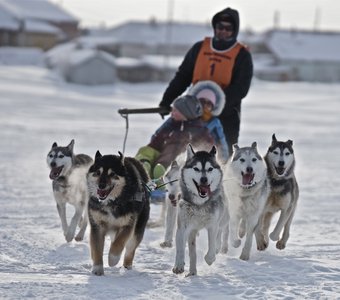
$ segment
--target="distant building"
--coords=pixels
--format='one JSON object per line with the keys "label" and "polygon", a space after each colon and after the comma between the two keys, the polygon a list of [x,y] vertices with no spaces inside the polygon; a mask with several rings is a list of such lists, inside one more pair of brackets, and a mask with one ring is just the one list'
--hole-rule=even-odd
{"label": "distant building", "polygon": [[114,58],[109,54],[99,50],[89,49],[75,49],[66,57],[60,62],[59,69],[64,78],[68,82],[85,85],[95,85],[112,84],[117,81],[116,70],[116,66]]}
{"label": "distant building", "polygon": [[79,35],[78,25],[79,21],[59,7],[46,0],[0,0],[0,46],[35,47],[46,50],[51,48],[60,42],[69,40]]}
{"label": "distant building", "polygon": [[266,33],[264,42],[271,56],[271,64],[263,65],[255,70],[256,76],[262,79],[269,80],[285,80],[298,81],[321,82],[340,82],[340,32],[326,32],[298,30],[271,30]]}
{"label": "distant building", "polygon": [[102,39],[99,47],[108,52],[118,57],[131,57],[138,58],[144,55],[156,55],[183,56],[195,42],[201,40],[206,36],[212,36],[213,30],[210,24],[193,23],[161,22],[152,20],[148,22],[130,21],[117,26],[111,29],[105,30],[101,35]]}

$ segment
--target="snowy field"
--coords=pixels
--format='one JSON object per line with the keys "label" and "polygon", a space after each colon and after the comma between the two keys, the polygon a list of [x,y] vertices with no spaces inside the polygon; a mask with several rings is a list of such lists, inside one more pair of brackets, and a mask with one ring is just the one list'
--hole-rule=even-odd
{"label": "snowy field", "polygon": [[[105,257],[105,276],[97,277],[92,275],[87,230],[84,242],[65,243],[52,193],[45,157],[54,141],[64,146],[75,138],[75,151],[93,156],[98,148],[104,155],[122,150],[125,130],[125,121],[117,112],[117,108],[126,107],[132,108],[153,106],[158,103],[166,84],[121,84],[103,87],[84,87],[65,84],[47,70],[41,68],[1,66],[0,71],[0,246],[0,299],[21,299],[25,298],[42,299],[340,299],[340,187],[338,175],[340,168],[340,85],[329,85],[298,83],[273,83],[254,81],[250,93],[243,103],[242,126],[239,146],[247,146],[254,141],[258,142],[259,150],[264,154],[274,132],[279,140],[293,139],[297,159],[296,172],[300,190],[300,198],[286,249],[281,251],[277,250],[273,241],[265,252],[257,252],[254,242],[249,262],[239,260],[241,248],[235,249],[231,247],[227,255],[218,255],[215,264],[207,266],[203,259],[207,247],[205,231],[201,233],[198,240],[198,276],[188,278],[172,273],[175,249],[162,249],[158,244],[162,241],[164,228],[148,228],[144,238],[136,254],[133,269],[128,272],[120,267],[109,268]],[[130,116],[130,129],[128,137],[126,155],[134,155],[138,147],[147,143],[152,133],[162,122],[158,115]],[[151,206],[151,219],[157,219],[160,211],[160,204]]]}

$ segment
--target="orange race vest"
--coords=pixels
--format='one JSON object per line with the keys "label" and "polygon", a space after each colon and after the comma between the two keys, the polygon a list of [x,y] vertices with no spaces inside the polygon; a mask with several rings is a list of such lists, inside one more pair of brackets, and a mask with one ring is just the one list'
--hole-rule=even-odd
{"label": "orange race vest", "polygon": [[235,59],[239,52],[241,48],[245,47],[245,46],[237,42],[230,48],[226,50],[218,51],[213,49],[211,44],[212,42],[211,38],[205,38],[197,58],[194,69],[192,83],[194,84],[199,81],[206,80],[210,80],[215,82],[223,88],[227,87],[231,83],[232,72],[235,61]]}

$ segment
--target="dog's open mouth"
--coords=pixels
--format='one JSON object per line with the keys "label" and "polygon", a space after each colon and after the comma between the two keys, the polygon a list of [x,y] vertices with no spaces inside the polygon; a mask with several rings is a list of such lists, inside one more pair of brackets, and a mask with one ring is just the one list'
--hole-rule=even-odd
{"label": "dog's open mouth", "polygon": [[210,185],[206,184],[201,184],[199,185],[195,180],[194,182],[196,187],[199,195],[202,198],[206,198],[204,197],[210,196],[211,192],[210,187]]}
{"label": "dog's open mouth", "polygon": [[285,168],[283,167],[275,167],[276,173],[279,175],[283,175],[285,171]]}
{"label": "dog's open mouth", "polygon": [[64,166],[59,166],[61,167],[57,167],[51,168],[51,170],[49,176],[51,180],[53,180],[57,179],[60,175]]}
{"label": "dog's open mouth", "polygon": [[242,177],[242,186],[248,188],[253,187],[251,186],[255,185],[254,178],[255,174],[253,173],[242,173],[244,172],[241,173]]}
{"label": "dog's open mouth", "polygon": [[97,190],[97,194],[100,200],[105,200],[110,193],[111,193],[112,189],[113,188],[101,189],[98,188]]}

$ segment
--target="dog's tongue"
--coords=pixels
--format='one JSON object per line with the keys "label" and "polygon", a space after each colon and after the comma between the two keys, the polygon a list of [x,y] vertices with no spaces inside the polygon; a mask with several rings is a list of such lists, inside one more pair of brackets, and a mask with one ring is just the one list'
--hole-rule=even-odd
{"label": "dog's tongue", "polygon": [[254,177],[254,173],[246,173],[242,175],[242,184],[245,185],[251,185],[253,181]]}
{"label": "dog's tongue", "polygon": [[210,185],[201,185],[198,187],[200,196],[204,198],[205,197],[209,195],[210,195],[211,191],[210,190]]}
{"label": "dog's tongue", "polygon": [[110,192],[110,190],[108,189],[97,189],[97,193],[100,199],[103,200],[107,197]]}
{"label": "dog's tongue", "polygon": [[284,173],[285,169],[284,167],[277,167],[276,170],[278,174],[278,175],[282,175]]}
{"label": "dog's tongue", "polygon": [[49,176],[51,180],[53,180],[59,177],[60,174],[63,168],[63,166],[59,166],[61,167],[56,167],[51,169]]}

